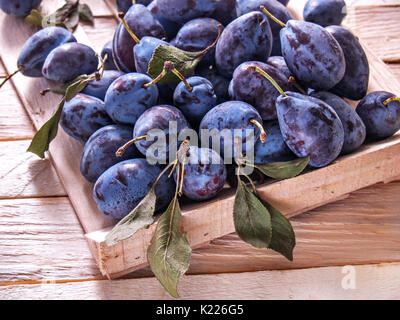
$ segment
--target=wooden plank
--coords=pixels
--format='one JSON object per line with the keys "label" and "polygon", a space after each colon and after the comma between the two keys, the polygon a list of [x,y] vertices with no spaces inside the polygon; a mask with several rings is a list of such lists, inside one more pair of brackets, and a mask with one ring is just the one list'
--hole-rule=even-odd
{"label": "wooden plank", "polygon": [[[400,193],[400,182],[395,182],[390,184],[381,184],[354,192],[347,199],[327,205],[291,219],[297,238],[297,243],[294,253],[294,261],[290,262],[272,251],[255,249],[240,240],[236,234],[231,234],[212,241],[203,247],[194,250],[190,268],[188,274],[235,272],[253,271],[279,269],[288,269],[305,268],[351,264],[359,264],[400,261],[400,198],[392,196]],[[152,276],[149,267],[129,276]],[[112,278],[117,277],[121,274],[114,274]]]}
{"label": "wooden plank", "polygon": [[395,75],[398,80],[400,80],[400,63],[395,63],[391,64],[388,64],[388,66],[393,74]]}
{"label": "wooden plank", "polygon": [[[292,219],[297,238],[297,244],[294,254],[295,258],[294,262],[289,262],[272,251],[258,250],[246,244],[233,234],[214,240],[203,248],[194,250],[189,274],[225,273],[279,269],[289,269],[371,263],[400,261],[400,199],[392,196],[400,193],[400,182],[385,185],[381,184],[355,192],[348,199],[328,205]],[[67,198],[44,199],[0,200],[0,213],[2,217],[0,221],[0,282],[40,281],[46,276],[59,281],[68,281],[68,279],[85,279],[99,276],[99,272],[84,240],[81,227]],[[151,271],[147,268],[130,274],[129,278],[147,277],[152,275]]]}
{"label": "wooden plank", "polygon": [[[367,265],[343,268],[337,267],[291,270],[293,271],[266,271],[247,273],[184,276],[181,281],[179,287],[182,299],[197,299],[201,300],[234,299],[264,300],[271,299],[310,299],[400,299],[400,263],[391,264]],[[171,299],[155,278],[145,278],[128,280],[71,282],[57,284],[4,286],[0,287],[0,299],[14,300],[19,299],[65,299],[140,300],[144,299],[165,300]],[[347,281],[351,278],[356,282]]]}
{"label": "wooden plank", "polygon": [[42,160],[31,153],[26,152],[30,142],[28,139],[23,141],[0,141],[0,198],[20,198],[37,197],[60,196],[65,196],[66,194],[62,186],[55,170],[48,159]]}
{"label": "wooden plank", "polygon": [[[0,110],[1,108],[0,119],[0,140],[14,140],[29,139],[33,137],[34,133],[33,126],[26,111],[19,100],[11,83],[6,83],[1,89]],[[5,68],[4,70],[1,60],[0,63],[0,74],[5,75]]]}
{"label": "wooden plank", "polygon": [[[362,148],[358,153],[342,158],[329,167],[311,172],[295,179],[268,185],[261,188],[261,194],[290,217],[321,204],[336,200],[357,189],[400,175],[398,165],[400,154],[400,136],[398,135],[390,139]],[[82,146],[68,137],[60,129],[60,134],[52,145],[51,154],[58,171],[81,221],[86,231],[96,231],[111,223],[98,214],[91,196],[91,185],[85,182],[79,173],[79,160]],[[205,204],[197,204],[186,208],[184,214],[185,224],[192,245],[197,246],[234,231],[231,215],[232,207],[232,193],[228,192],[220,198]],[[107,248],[101,243],[104,231],[91,235],[91,247],[101,265],[102,271],[109,275],[127,273],[132,266],[139,267],[146,264],[145,251],[154,229],[154,225],[147,231],[139,232],[136,236],[112,248]],[[39,97],[37,88],[49,86],[45,80],[29,79],[18,76],[14,78],[25,104],[37,126],[47,120],[59,98],[53,95]],[[8,70],[14,65],[18,50],[24,40],[33,30],[17,20],[5,17],[0,28],[0,37],[9,49],[4,54]],[[370,90],[383,89],[395,92],[399,91],[400,85],[391,79],[393,76],[375,56],[369,53],[373,74]],[[10,39],[7,32],[10,27],[22,34],[21,39]],[[89,42],[81,27],[77,29],[77,39]]]}
{"label": "wooden plank", "polygon": [[43,198],[8,200],[0,200],[0,283],[5,282],[30,281],[38,281],[56,279],[84,279],[101,277],[95,262],[91,255],[80,226],[68,198],[61,197],[59,198]]}
{"label": "wooden plank", "polygon": [[105,44],[113,39],[113,36],[118,23],[113,17],[105,17],[103,18],[96,18],[94,25],[86,24],[88,23],[82,24],[83,29],[87,36],[90,40],[96,52],[100,52]]}
{"label": "wooden plank", "polygon": [[400,8],[400,3],[395,7],[355,7],[348,11],[348,15],[344,22],[345,26],[353,30],[364,43],[370,47],[379,58],[386,62],[400,62],[400,36],[398,32],[400,25],[398,17],[398,13]]}

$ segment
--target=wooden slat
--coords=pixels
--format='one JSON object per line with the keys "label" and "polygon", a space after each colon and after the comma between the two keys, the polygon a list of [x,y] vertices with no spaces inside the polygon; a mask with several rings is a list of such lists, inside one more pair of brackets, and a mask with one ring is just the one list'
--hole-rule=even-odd
{"label": "wooden slat", "polygon": [[55,170],[48,159],[42,160],[30,153],[25,152],[31,142],[28,139],[23,141],[0,141],[0,198],[17,198],[38,197],[61,196],[65,196],[66,194],[62,186]]}
{"label": "wooden slat", "polygon": [[390,64],[388,65],[393,74],[397,77],[396,78],[400,80],[400,63],[393,63],[395,64]]}
{"label": "wooden slat", "polygon": [[[32,124],[27,113],[21,104],[11,84],[12,83],[7,83],[1,88],[0,111],[1,109],[0,118],[0,140],[7,140],[28,139],[33,137],[34,133],[33,125]],[[5,72],[1,61],[0,60],[0,74],[4,76]]]}
{"label": "wooden slat", "polygon": [[[396,161],[397,147],[397,138],[392,138],[384,146],[394,148],[390,153],[382,154],[383,144],[367,148],[357,155],[376,154],[381,153],[381,160],[364,158],[355,160],[355,155],[344,158],[325,172],[332,179],[324,181],[326,185],[311,184],[311,189],[296,190],[301,194],[313,192],[312,197],[302,200],[302,210],[343,197],[349,192],[357,188],[379,181],[388,179],[394,175],[400,175],[395,170],[388,172],[383,167]],[[56,166],[78,212],[81,221],[87,231],[96,230],[111,223],[98,214],[91,199],[91,185],[84,182],[77,170],[82,146],[73,141],[60,131],[59,137],[52,146],[51,151]],[[48,106],[56,105],[59,98],[51,95],[45,98],[37,96],[39,86],[42,88],[48,85],[46,81],[28,79],[18,76],[14,79],[18,84],[18,88],[23,94],[23,101],[30,112],[37,126],[47,119],[54,108],[48,108]],[[206,206],[212,206],[215,213],[210,219],[204,217],[197,222],[206,221],[218,228],[218,232],[213,233],[213,229],[205,238],[204,223],[197,229],[193,229],[192,239],[196,237],[201,240],[199,244],[233,231],[230,214],[232,202],[228,199],[229,195],[219,202],[214,201]],[[128,271],[131,264],[136,261],[137,256],[123,256],[128,251],[135,250],[136,243],[131,247],[132,243],[124,243],[124,250],[120,250],[119,246],[106,250],[98,256],[104,270],[112,274],[106,263],[117,263],[113,266],[124,273]],[[293,192],[294,188],[284,182],[263,188],[265,195],[269,197],[273,194],[279,194],[281,198],[269,198],[273,203],[284,211],[288,216],[299,213],[298,203],[289,204],[288,200],[293,198],[287,194],[288,186]],[[379,74],[374,74],[371,89],[378,88],[383,78],[392,77],[382,64],[372,56],[373,70],[379,70]],[[3,38],[5,34],[5,29],[11,27],[18,28],[25,38],[31,33],[32,29],[15,20],[11,20],[6,17],[5,22],[1,28]],[[5,43],[12,49],[5,53],[7,57],[6,64],[9,70],[15,61],[15,57],[19,47],[16,39],[5,39]],[[186,226],[191,226],[190,220],[196,219],[201,212],[208,209],[202,204],[190,208],[190,217],[186,210]],[[359,181],[360,176],[368,177],[361,169],[354,170],[356,164],[368,170],[367,165],[374,169],[372,174],[364,181]],[[341,173],[345,171],[346,164],[353,170],[344,182],[335,179]],[[395,81],[385,82],[386,89],[391,91],[398,90],[399,86]],[[77,30],[77,37],[83,41],[89,43],[89,38],[82,32],[87,26]],[[144,238],[140,238],[139,244],[141,248],[145,248],[151,232]],[[92,243],[92,247],[95,253],[105,248]],[[308,178],[312,181],[320,181],[313,172]],[[305,181],[305,176],[300,177],[297,183],[301,182],[306,185],[309,180]],[[105,37],[101,32],[102,36],[95,39],[95,43]],[[92,35],[97,36],[96,29],[87,29],[95,31]],[[317,198],[321,197],[318,203],[312,202]],[[112,20],[100,19],[113,24]],[[338,188],[343,184],[348,189]],[[380,163],[382,161],[380,170],[376,168]],[[138,259],[145,259],[142,254]],[[88,196],[82,197],[82,193]],[[47,108],[43,108],[45,104]]]}
{"label": "wooden slat", "polygon": [[[400,261],[400,199],[392,196],[400,193],[400,182],[383,185],[379,185],[358,191],[345,200],[319,208],[311,212],[292,219],[297,237],[294,262],[289,262],[271,251],[255,249],[247,245],[234,234],[213,241],[205,247],[194,250],[191,265],[188,274],[197,274],[254,271],[274,269],[287,269],[356,264],[375,263],[385,261]],[[54,278],[60,280],[94,276],[94,262],[81,233],[81,229],[74,215],[74,211],[66,198],[43,199],[9,200],[0,200],[0,235],[0,244],[0,259],[3,269],[0,273],[0,282],[35,280],[41,279],[47,267],[41,270],[40,265],[50,257],[55,260],[51,266],[58,265],[63,267],[52,271]],[[135,278],[153,275],[148,268],[128,275]],[[76,266],[79,261],[84,261],[82,270],[78,270]],[[69,245],[66,239],[74,239]],[[43,250],[48,253],[42,254]]]}
{"label": "wooden slat", "polygon": [[99,278],[100,274],[94,260],[91,256],[88,246],[68,198],[62,197],[60,198],[24,199],[14,200],[0,200],[0,283],[22,281],[37,281],[57,279],[78,279]]}
{"label": "wooden slat", "polygon": [[352,29],[364,43],[371,47],[376,55],[385,62],[400,62],[400,36],[398,32],[400,25],[398,17],[398,13],[400,9],[400,3],[395,7],[391,8],[385,7],[355,7],[348,11],[348,15],[344,23],[344,25]]}
{"label": "wooden slat", "polygon": [[116,28],[118,24],[116,20],[112,17],[107,17],[105,18],[96,18],[94,25],[91,25],[86,23],[82,24],[83,29],[93,45],[94,50],[100,53],[103,47],[107,42],[112,40]]}
{"label": "wooden slat", "polygon": [[[201,300],[230,299],[322,299],[400,299],[400,264],[384,264],[356,266],[350,272],[355,275],[355,289],[344,289],[342,283],[347,283],[344,277],[350,273],[341,267],[335,267],[308,269],[303,269],[288,271],[267,271],[247,273],[208,275],[184,276],[179,286],[182,299],[197,299]],[[24,285],[0,287],[0,299],[104,299],[119,299],[124,300],[133,299],[137,300],[144,299],[172,299],[154,278],[145,278],[129,280],[72,282],[60,284]]]}

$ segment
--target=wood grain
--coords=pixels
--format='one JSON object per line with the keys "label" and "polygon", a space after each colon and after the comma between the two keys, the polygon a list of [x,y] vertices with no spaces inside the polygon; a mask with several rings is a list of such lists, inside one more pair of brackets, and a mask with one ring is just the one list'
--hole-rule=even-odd
{"label": "wood grain", "polygon": [[0,198],[19,198],[38,197],[61,196],[65,196],[66,194],[62,186],[55,170],[48,159],[42,160],[31,153],[26,152],[30,142],[28,139],[23,141],[0,141]]}
{"label": "wood grain", "polygon": [[398,13],[400,9],[400,4],[392,9],[385,7],[354,7],[348,11],[348,15],[344,23],[344,25],[353,30],[362,41],[373,49],[378,58],[386,62],[400,62],[400,37],[398,33],[400,25],[398,17]]}
{"label": "wood grain", "polygon": [[[29,139],[33,137],[34,133],[34,129],[27,113],[21,103],[11,83],[6,83],[1,89],[0,110],[1,108],[0,119],[0,140],[14,140]],[[6,73],[0,60],[0,74],[3,75]]]}
{"label": "wood grain", "polygon": [[[397,212],[388,211],[390,207],[379,207],[383,210],[386,210],[386,214],[374,217],[370,222],[371,210],[367,210],[358,216],[359,207],[353,208],[350,201],[345,200],[337,203],[341,206],[329,205],[312,212],[312,215],[304,215],[293,219],[297,234],[302,234],[295,253],[301,257],[305,255],[304,261],[296,260],[295,264],[289,264],[276,255],[262,251],[255,250],[241,242],[235,235],[229,235],[221,239],[214,240],[211,244],[204,248],[195,250],[190,273],[225,272],[249,271],[249,266],[254,266],[261,269],[278,268],[294,268],[298,262],[297,267],[312,266],[318,265],[322,260],[324,265],[332,265],[350,262],[359,263],[368,262],[368,251],[364,248],[368,248],[373,244],[371,257],[377,261],[398,260],[398,254],[391,252],[390,246],[394,243],[393,250],[397,250],[397,231],[390,227],[398,228]],[[110,31],[107,27],[106,32],[97,33],[95,28],[88,25],[83,25],[83,29],[90,40],[95,42],[97,46],[101,47],[99,41],[105,42],[106,35],[111,33],[111,26],[117,23],[113,19],[103,18],[101,23],[110,26]],[[337,249],[337,237],[341,235],[345,229],[345,241],[346,245],[343,251]],[[336,219],[336,210],[344,210],[352,212],[343,230],[342,222],[348,217],[343,214]],[[367,200],[381,186],[365,190],[371,190],[365,198],[360,197],[360,203]],[[399,189],[385,189],[385,193],[377,193],[378,195],[396,193]],[[136,273],[131,276],[145,275],[147,271]],[[65,275],[58,274],[57,279],[65,279]],[[316,233],[321,238],[321,242],[315,240]],[[373,229],[375,225],[381,227],[378,232]],[[23,276],[16,276],[14,280],[23,279]],[[372,197],[371,203],[375,204],[377,199]],[[108,16],[105,12],[95,14]],[[390,199],[386,199],[387,204],[391,203]],[[321,215],[321,209],[323,213],[326,207],[326,213]],[[344,259],[338,262],[343,254]],[[369,208],[372,204],[364,204]],[[215,261],[219,262],[214,268]],[[361,223],[361,230],[357,229]],[[382,248],[388,249],[380,252]],[[359,238],[366,241],[360,242]],[[70,147],[67,143],[64,147]],[[284,263],[290,265],[284,267]]]}
{"label": "wood grain", "polygon": [[42,198],[11,200],[0,200],[0,286],[2,282],[35,281],[58,279],[78,279],[99,278],[100,274],[94,260],[91,256],[88,246],[68,198],[62,197],[60,198]]}
{"label": "wood grain", "polygon": [[[400,175],[400,169],[397,165],[400,148],[400,136],[395,136],[387,141],[364,147],[357,153],[339,160],[329,167],[311,172],[295,179],[267,185],[260,189],[261,195],[288,216],[292,216],[318,206],[341,198],[351,191]],[[111,222],[100,216],[91,196],[91,185],[84,181],[78,170],[82,145],[74,141],[61,130],[50,148],[50,152],[56,168],[86,232],[91,232],[109,226]],[[232,193],[228,193],[208,203],[188,206],[183,213],[190,243],[196,247],[234,231],[231,215],[233,202]],[[108,248],[102,242],[105,232],[92,233],[89,238],[95,240],[89,244],[100,264],[102,272],[108,276],[119,275],[143,266],[147,263],[145,253],[155,225],[148,230],[139,232],[136,236],[112,248]],[[59,98],[53,95],[42,97],[38,94],[40,86],[48,86],[48,82],[42,79],[28,79],[16,76],[15,82],[25,105],[30,112],[36,127],[48,119]],[[4,53],[4,60],[8,69],[14,64],[18,49],[22,44],[16,45],[17,41],[21,41],[32,32],[31,28],[16,19],[8,21],[6,16],[0,29],[1,35],[10,50]],[[370,53],[372,79],[370,89],[375,90],[377,88],[395,92],[400,90],[400,85],[395,81],[385,81],[390,74],[385,65]],[[6,29],[10,28],[10,24],[22,34],[22,39],[9,39]],[[76,34],[77,38],[84,42],[90,42],[82,27],[79,27]],[[10,46],[10,41],[14,41],[14,46]]]}
{"label": "wood grain", "polygon": [[[341,283],[346,282],[345,278],[349,271],[340,267],[335,267],[293,270],[289,271],[266,271],[246,273],[184,276],[179,285],[181,299],[213,300],[218,299],[248,299],[252,300],[265,299],[311,299],[400,299],[400,263],[367,265],[354,267],[350,272],[355,275],[355,289],[344,289]],[[0,287],[0,299],[96,299],[109,300],[113,299],[130,300],[152,299],[157,300],[164,300],[171,299],[155,278],[144,278],[128,280],[74,282],[55,284],[4,286]]]}

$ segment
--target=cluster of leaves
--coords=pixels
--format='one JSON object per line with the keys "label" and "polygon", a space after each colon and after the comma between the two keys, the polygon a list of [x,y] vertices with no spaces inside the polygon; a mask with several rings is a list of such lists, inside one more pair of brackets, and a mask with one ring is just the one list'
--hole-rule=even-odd
{"label": "cluster of leaves", "polygon": [[25,17],[25,21],[30,24],[43,28],[50,26],[59,26],[67,29],[72,31],[76,28],[80,20],[88,22],[93,23],[94,19],[93,14],[90,8],[87,4],[81,4],[79,0],[66,0],[64,5],[51,14],[46,16],[42,16],[37,10],[32,10],[29,16]]}
{"label": "cluster of leaves", "polygon": [[[294,177],[301,173],[307,166],[310,159],[307,157],[287,162],[264,164],[255,164],[243,158],[236,159],[239,168],[237,172],[238,182],[234,205],[233,215],[236,232],[242,240],[257,248],[269,248],[283,255],[289,260],[293,260],[293,250],[295,246],[295,235],[289,220],[275,208],[260,198],[254,185],[248,176],[244,176],[249,180],[251,188],[243,182],[240,167],[246,165],[252,166],[267,176],[278,179],[286,179]],[[183,228],[183,222],[178,197],[178,187],[180,183],[178,178],[175,196],[168,208],[160,217],[154,234],[147,252],[147,259],[154,274],[167,291],[174,297],[179,297],[177,288],[180,277],[186,272],[190,265],[191,249]],[[131,213],[118,223],[106,237],[106,245],[113,245],[128,238],[141,229],[147,228],[155,221],[154,217],[156,200],[155,187],[161,176],[171,167],[177,170],[177,177],[180,177],[181,158],[178,154],[177,160],[165,168],[147,195]]]}

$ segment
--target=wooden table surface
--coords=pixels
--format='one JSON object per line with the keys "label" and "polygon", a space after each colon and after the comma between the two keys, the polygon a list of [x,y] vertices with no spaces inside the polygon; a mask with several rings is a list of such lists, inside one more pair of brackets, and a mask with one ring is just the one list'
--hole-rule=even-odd
{"label": "wooden table surface", "polygon": [[[353,193],[347,199],[316,209],[292,219],[298,243],[294,253],[294,262],[283,263],[283,258],[274,253],[254,249],[243,243],[233,234],[214,241],[204,248],[194,250],[190,270],[180,283],[181,297],[187,299],[336,299],[400,298],[400,181],[375,186]],[[8,83],[0,92],[0,299],[170,299],[148,269],[138,271],[118,280],[106,280],[101,276],[83,235],[83,231],[66,194],[49,160],[40,160],[34,155],[25,152],[34,134],[34,128],[12,84]],[[346,21],[383,61],[388,62],[396,77],[400,80],[400,41],[399,26],[400,0],[360,1],[347,1],[352,4]],[[102,43],[112,38],[116,21],[103,1],[85,0],[90,4],[96,16],[95,26],[84,24],[83,27],[92,43]],[[346,277],[354,275],[355,287],[346,289]],[[0,63],[0,75],[6,72]]]}

